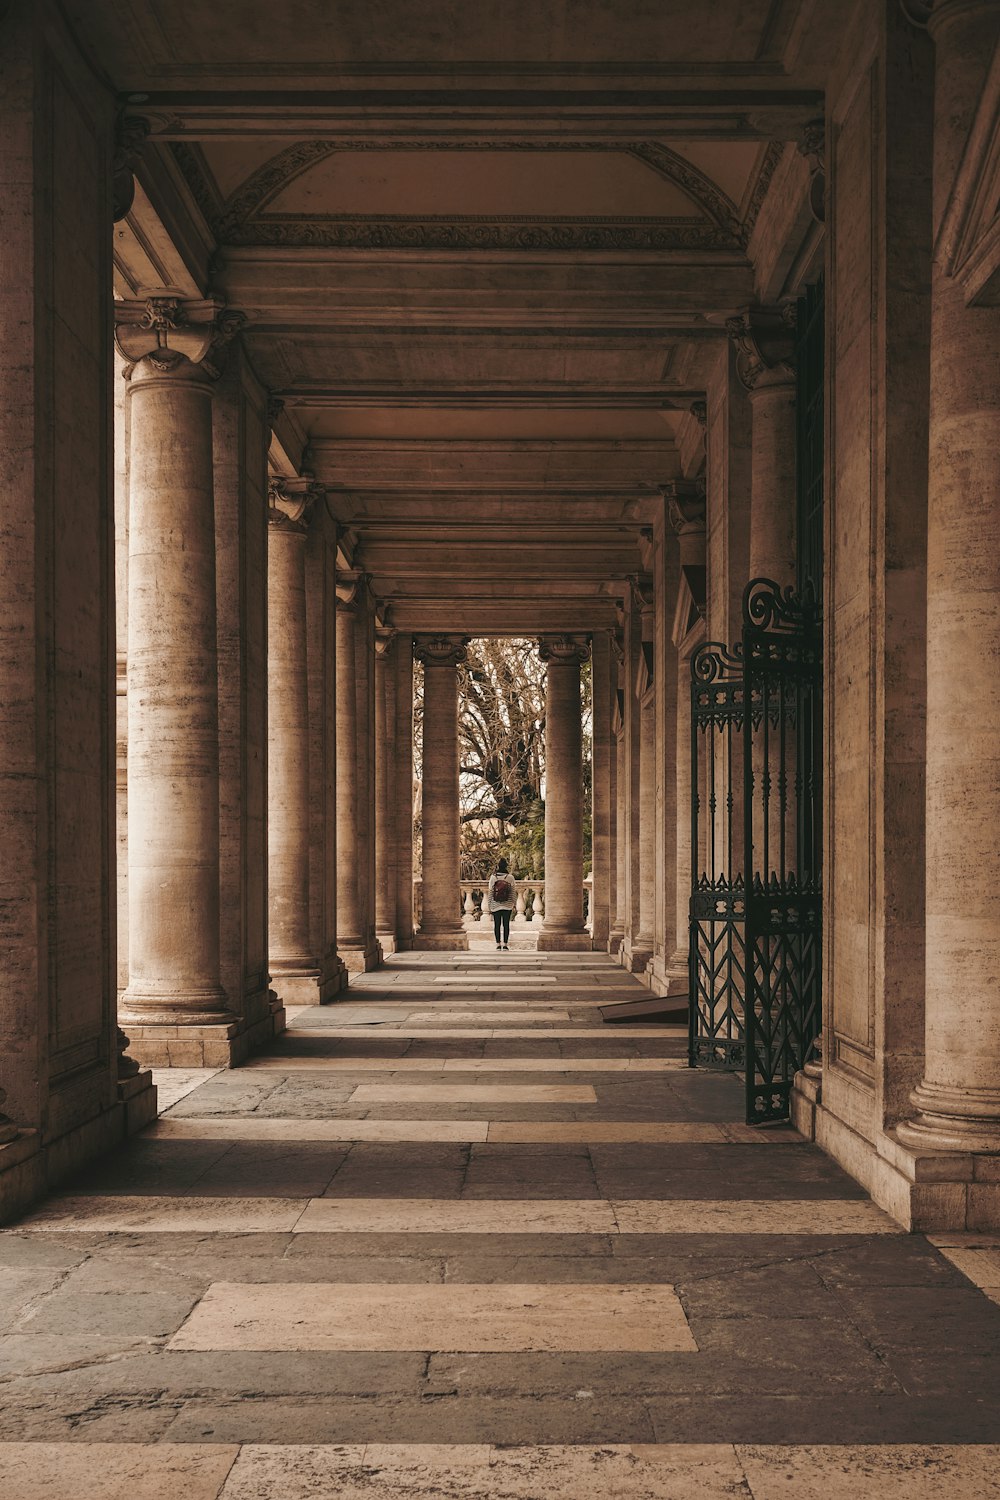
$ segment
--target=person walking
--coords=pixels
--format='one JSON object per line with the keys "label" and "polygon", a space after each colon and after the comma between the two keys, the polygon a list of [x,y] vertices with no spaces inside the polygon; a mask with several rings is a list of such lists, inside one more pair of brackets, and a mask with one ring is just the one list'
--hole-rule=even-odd
{"label": "person walking", "polygon": [[493,916],[497,951],[508,951],[511,915],[516,903],[516,882],[510,873],[507,861],[501,857],[489,881],[487,896],[488,910]]}

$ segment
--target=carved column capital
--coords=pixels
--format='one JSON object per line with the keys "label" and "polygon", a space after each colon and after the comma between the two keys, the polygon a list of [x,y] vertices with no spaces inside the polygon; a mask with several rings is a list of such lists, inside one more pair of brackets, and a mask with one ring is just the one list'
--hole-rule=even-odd
{"label": "carved column capital", "polygon": [[573,663],[582,664],[590,659],[591,649],[589,638],[582,635],[556,635],[541,637],[538,644],[539,655],[542,661],[569,664]]}
{"label": "carved column capital", "polygon": [[814,218],[820,224],[825,223],[826,179],[825,140],[825,122],[822,117],[809,122],[803,127],[798,140],[798,151],[808,162],[810,174],[809,205]]}
{"label": "carved column capital", "polygon": [[667,502],[668,518],[673,529],[679,535],[704,532],[706,517],[706,485],[703,477],[692,479],[674,479],[662,485],[661,490]]}
{"label": "carved column capital", "polygon": [[337,608],[339,612],[356,613],[371,592],[371,575],[359,569],[338,569],[336,577]]}
{"label": "carved column capital", "polygon": [[268,527],[273,531],[302,536],[306,535],[312,510],[317,501],[325,494],[324,487],[308,477],[294,478],[273,475],[268,481]]}
{"label": "carved column capital", "polygon": [[689,410],[692,415],[701,427],[707,427],[707,401],[703,399],[698,399],[690,403]]}
{"label": "carved column capital", "polygon": [[470,637],[463,635],[428,635],[414,637],[414,656],[425,666],[456,666],[467,659],[467,645]]}
{"label": "carved column capital", "polygon": [[635,604],[641,613],[647,613],[653,610],[655,602],[655,590],[653,577],[644,573],[630,574],[628,579]]}
{"label": "carved column capital", "polygon": [[204,299],[184,298],[169,290],[141,299],[116,301],[113,305],[116,347],[127,363],[126,378],[140,360],[150,359],[160,374],[179,370],[183,359],[198,365],[214,380],[221,372],[225,349],[247,322],[245,314],[227,306],[221,298],[211,295]]}
{"label": "carved column capital", "polygon": [[752,393],[764,376],[774,374],[789,380],[794,374],[796,303],[789,301],[774,307],[751,307],[726,320],[726,328],[736,347],[737,372],[742,384]]}
{"label": "carved column capital", "polygon": [[397,630],[393,627],[386,625],[376,627],[375,644],[376,655],[383,658],[388,654],[398,634]]}

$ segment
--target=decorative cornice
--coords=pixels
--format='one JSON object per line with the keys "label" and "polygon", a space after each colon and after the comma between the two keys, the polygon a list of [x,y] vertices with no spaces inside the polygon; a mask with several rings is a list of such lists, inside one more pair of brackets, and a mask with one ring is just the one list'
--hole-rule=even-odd
{"label": "decorative cornice", "polygon": [[[657,140],[594,146],[558,140],[523,138],[446,141],[434,137],[408,140],[368,138],[345,140],[308,140],[294,143],[257,168],[214,213],[202,183],[200,206],[210,213],[213,231],[219,244],[364,249],[606,250],[745,249],[753,219],[741,225],[737,208],[728,195],[693,163]],[[296,179],[335,153],[385,151],[501,151],[578,153],[597,150],[627,152],[676,185],[704,212],[708,221],[695,217],[574,217],[553,221],[540,216],[425,218],[385,215],[266,214],[265,207]],[[201,167],[193,158],[180,164],[190,173],[192,189],[197,196]]]}
{"label": "decorative cornice", "polygon": [[290,478],[282,476],[271,476],[268,481],[268,525],[270,530],[300,536],[306,535],[313,505],[325,495],[325,488],[310,478]]}
{"label": "decorative cornice", "polygon": [[134,170],[137,165],[150,132],[150,123],[146,118],[122,113],[117,116],[115,128],[115,143],[112,158],[112,210],[115,224],[125,218],[131,209],[134,199],[135,189]]}
{"label": "decorative cornice", "polygon": [[748,391],[753,391],[763,374],[772,371],[791,377],[794,373],[796,304],[790,301],[775,307],[750,307],[737,316],[726,319],[726,328],[736,347],[736,365],[739,378]]}
{"label": "decorative cornice", "polygon": [[467,659],[467,645],[470,637],[463,635],[435,635],[431,636],[415,636],[413,645],[414,655],[425,667],[455,667]]}
{"label": "decorative cornice", "polygon": [[539,656],[543,662],[568,665],[584,663],[590,659],[591,651],[590,639],[586,636],[565,634],[540,637],[538,644]]}
{"label": "decorative cornice", "polygon": [[767,147],[749,199],[744,220],[744,226],[748,241],[757,220],[785,148],[785,141],[771,141]]}
{"label": "decorative cornice", "polygon": [[160,371],[176,370],[183,359],[199,365],[214,379],[221,373],[226,348],[247,322],[244,313],[227,307],[222,299],[212,295],[204,299],[185,299],[169,291],[140,300],[123,300],[113,302],[116,347],[128,364],[126,377],[141,359],[150,359]]}

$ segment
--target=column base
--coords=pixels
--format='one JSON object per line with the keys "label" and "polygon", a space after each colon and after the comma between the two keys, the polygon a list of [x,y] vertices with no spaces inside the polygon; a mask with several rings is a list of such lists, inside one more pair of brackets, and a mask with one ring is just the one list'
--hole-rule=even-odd
{"label": "column base", "polygon": [[378,968],[382,961],[382,950],[376,938],[372,936],[366,943],[348,940],[338,940],[338,954],[344,965],[347,975],[369,972]]}
{"label": "column base", "polygon": [[898,1138],[915,1151],[924,1150],[995,1153],[1000,1152],[1000,1107],[996,1090],[970,1089],[964,1090],[936,1087],[925,1080],[913,1091],[912,1100],[917,1109],[916,1115],[898,1125]]}
{"label": "column base", "polygon": [[324,1005],[334,1002],[339,994],[348,988],[350,976],[346,965],[337,951],[328,956],[324,962],[319,985],[319,1003]]}
{"label": "column base", "polygon": [[271,991],[268,1006],[264,1015],[250,1024],[237,1019],[225,1025],[207,1025],[128,1021],[129,1051],[144,1068],[181,1067],[234,1068],[240,1065],[252,1052],[266,1045],[286,1028],[286,1015],[282,1000]]}
{"label": "column base", "polygon": [[61,1181],[95,1159],[113,1150],[126,1139],[156,1118],[156,1089],[149,1071],[140,1071],[137,1075],[119,1082],[115,1104],[42,1145],[40,1132],[33,1130],[21,1131],[13,1141],[0,1146],[0,1226],[14,1221]]}
{"label": "column base", "polygon": [[613,928],[609,935],[607,940],[606,951],[611,955],[615,957],[619,956],[624,939],[624,931],[620,928]]}
{"label": "column base", "polygon": [[795,1078],[792,1095],[792,1120],[798,1130],[812,1138],[867,1190],[875,1202],[909,1231],[925,1232],[967,1230],[987,1232],[1000,1231],[1000,1158],[997,1154],[917,1149],[902,1140],[896,1130],[878,1132],[874,1142],[862,1137],[824,1105],[816,1078],[800,1072]]}
{"label": "column base", "polygon": [[398,951],[398,941],[394,930],[377,930],[376,937],[382,951],[383,956],[391,954]]}
{"label": "column base", "polygon": [[274,990],[285,1005],[304,1006],[320,1003],[322,984],[322,977],[319,969],[314,966],[291,967],[285,968],[278,963],[272,963],[270,967],[270,979]]}
{"label": "column base", "polygon": [[686,966],[681,973],[671,964],[664,961],[663,956],[654,954],[646,966],[645,970],[640,976],[654,995],[661,997],[686,997],[689,989],[689,980]]}
{"label": "column base", "polygon": [[587,931],[573,932],[547,929],[543,926],[537,937],[537,951],[561,952],[582,951],[593,951],[593,941]]}
{"label": "column base", "polygon": [[623,939],[619,954],[619,963],[629,972],[640,975],[644,974],[653,957],[653,950],[650,942],[641,936],[631,937],[627,932]]}
{"label": "column base", "polygon": [[459,927],[452,932],[424,932],[419,930],[414,934],[412,946],[414,951],[442,951],[465,952],[469,951],[469,935]]}

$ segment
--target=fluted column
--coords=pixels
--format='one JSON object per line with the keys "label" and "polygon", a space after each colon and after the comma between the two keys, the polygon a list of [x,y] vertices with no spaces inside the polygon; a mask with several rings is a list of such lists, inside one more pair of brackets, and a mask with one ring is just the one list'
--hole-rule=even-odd
{"label": "fluted column", "polygon": [[585,637],[558,636],[541,639],[538,652],[547,664],[545,737],[545,920],[537,942],[539,950],[559,951],[588,949],[593,945],[584,927],[582,898],[583,854],[582,722],[581,717],[580,668],[591,652]]}
{"label": "fluted column", "polygon": [[787,303],[775,308],[755,307],[726,323],[737,349],[737,371],[750,396],[752,412],[751,458],[751,491],[749,577],[771,577],[783,586],[794,585],[796,576],[796,403],[794,356],[795,303]]}
{"label": "fluted column", "polygon": [[422,765],[423,787],[422,814],[423,840],[421,925],[414,938],[415,949],[468,949],[468,939],[462,927],[460,905],[460,840],[457,664],[466,658],[466,638],[461,636],[415,637],[414,652],[424,667],[424,697]]}
{"label": "fluted column", "polygon": [[375,927],[383,952],[393,952],[397,946],[396,915],[395,824],[396,806],[393,747],[396,741],[395,730],[394,630],[380,626],[376,631],[375,654],[375,861],[376,880],[375,899]]}
{"label": "fluted column", "polygon": [[964,284],[954,275],[959,231],[950,214],[952,190],[1000,31],[1000,7],[985,0],[938,0],[928,23],[936,47],[933,188],[936,253],[932,272],[930,434],[927,583],[926,969],[924,1077],[912,1096],[919,1114],[898,1131],[909,1146],[972,1152],[1000,1152],[1000,917],[996,895],[1000,877],[1000,730],[996,709],[996,669],[1000,654],[1000,382],[1000,309],[966,305]]}
{"label": "fluted column", "polygon": [[310,946],[310,899],[309,734],[305,565],[309,513],[316,495],[316,487],[307,480],[273,480],[269,487],[268,538],[268,890],[269,966],[276,991],[287,1004],[317,1003],[320,968]]}
{"label": "fluted column", "polygon": [[368,576],[355,571],[339,575],[336,634],[337,710],[336,804],[337,808],[337,895],[338,951],[350,973],[363,972],[376,966],[378,960],[370,904],[367,822],[361,800],[369,796],[369,787],[362,785],[361,770],[368,763],[360,754],[360,737],[364,726],[359,721],[360,688],[358,665],[363,636],[369,627],[367,610]]}
{"label": "fluted column", "polygon": [[220,979],[218,682],[216,652],[216,605],[211,386],[202,369],[177,350],[165,348],[137,361],[130,379],[130,491],[128,646],[128,700],[129,984],[122,1001],[125,1021],[225,1026],[233,1020]]}

